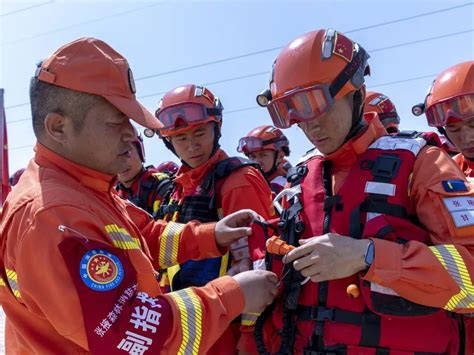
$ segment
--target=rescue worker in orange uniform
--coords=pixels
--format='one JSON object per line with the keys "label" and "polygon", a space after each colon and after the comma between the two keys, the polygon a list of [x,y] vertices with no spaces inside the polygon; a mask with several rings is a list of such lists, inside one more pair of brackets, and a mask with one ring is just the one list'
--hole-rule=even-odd
{"label": "rescue worker in orange uniform", "polygon": [[[271,218],[273,211],[271,193],[269,186],[256,164],[241,158],[228,156],[219,146],[223,113],[223,106],[219,99],[207,88],[192,84],[178,87],[166,93],[162,99],[156,112],[156,116],[163,126],[158,133],[167,147],[183,162],[173,181],[174,187],[168,202],[161,205],[159,218],[184,223],[193,219],[203,222],[216,221],[231,213],[244,208],[250,208],[266,219]],[[252,238],[247,243],[243,240],[231,246],[231,252],[223,257],[206,259],[199,261],[189,261],[168,269],[168,279],[163,282],[168,283],[172,290],[177,290],[191,286],[201,286],[213,279],[226,274],[232,265],[231,273],[250,268],[259,269],[265,268],[264,263],[265,240]],[[238,322],[235,326],[227,329],[219,340],[208,354],[229,354],[236,351],[240,335]],[[243,314],[241,323],[244,327],[254,325],[257,314]]]}
{"label": "rescue worker in orange uniform", "polygon": [[204,224],[195,221],[185,224],[153,220],[147,213],[119,197],[114,189],[117,173],[123,170],[130,152],[134,133],[129,117],[149,128],[161,128],[160,122],[136,100],[132,73],[125,58],[102,41],[92,38],[81,38],[62,47],[38,66],[30,87],[34,131],[38,139],[34,155],[18,184],[6,200],[1,220],[0,287],[0,302],[6,314],[6,350],[8,354],[55,353],[141,354],[145,353],[182,354],[205,353],[235,317],[244,311],[257,312],[272,300],[277,276],[260,269],[217,279],[201,288],[189,288],[161,296],[156,270],[177,262],[221,255],[234,240],[251,232],[246,225],[256,215],[248,210],[233,214],[216,223]]}
{"label": "rescue worker in orange uniform", "polygon": [[[387,131],[389,133],[395,133],[399,132],[400,118],[398,114],[395,106],[392,100],[382,93],[367,91],[365,100],[364,105],[364,113],[372,112],[376,112],[378,117],[380,121]],[[370,119],[371,115],[365,116]]]}
{"label": "rescue worker in orange uniform", "polygon": [[262,93],[268,101],[267,108],[276,127],[286,128],[296,123],[315,146],[314,151],[288,173],[289,187],[279,196],[286,202],[276,201],[277,210],[281,211],[280,228],[282,240],[296,247],[283,257],[275,255],[268,260],[272,270],[283,277],[281,293],[273,307],[266,310],[256,323],[256,342],[260,352],[307,354],[457,354],[460,350],[460,321],[456,314],[474,312],[474,194],[464,176],[450,157],[423,134],[407,133],[388,135],[380,120],[375,116],[367,126],[362,118],[362,106],[365,96],[364,75],[368,73],[368,55],[361,46],[337,31],[321,29],[302,35],[283,48],[274,63],[269,90]]}
{"label": "rescue worker in orange uniform", "polygon": [[[453,158],[470,182],[474,181],[474,61],[467,61],[453,66],[443,71],[434,81],[425,100],[424,104],[414,108],[414,111],[420,115],[424,111],[429,125],[435,127],[451,141],[460,153]],[[469,315],[465,314],[466,354],[474,354],[474,313]]]}
{"label": "rescue worker in orange uniform", "polygon": [[160,171],[152,165],[144,167],[145,159],[145,151],[143,143],[143,139],[140,134],[136,131],[132,146],[125,170],[121,172],[117,175],[119,182],[116,187],[119,196],[130,201],[139,207],[143,209],[152,215],[156,213],[161,203],[168,195],[171,189],[171,177],[170,175]]}
{"label": "rescue worker in orange uniform", "polygon": [[443,71],[433,82],[423,104],[420,104],[413,107],[413,113],[418,116],[425,113],[429,125],[435,127],[451,141],[460,153],[453,158],[468,178],[474,178],[474,61],[467,61],[453,66]]}
{"label": "rescue worker in orange uniform", "polygon": [[249,159],[258,163],[264,172],[266,177],[270,183],[272,191],[277,194],[281,191],[286,183],[286,173],[292,165],[284,158],[290,156],[289,142],[287,138],[280,129],[274,127],[269,125],[264,125],[251,130],[247,135],[239,140],[237,151],[246,155]]}

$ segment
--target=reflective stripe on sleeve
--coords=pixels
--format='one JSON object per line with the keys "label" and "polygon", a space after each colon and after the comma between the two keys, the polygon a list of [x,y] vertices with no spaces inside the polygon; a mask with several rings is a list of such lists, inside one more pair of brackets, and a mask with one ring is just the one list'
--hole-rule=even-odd
{"label": "reflective stripe on sleeve", "polygon": [[436,246],[431,246],[430,249],[460,288],[460,292],[452,297],[444,307],[445,309],[450,311],[461,308],[465,309],[474,308],[474,286],[472,282],[468,271],[463,259],[454,245],[438,245]]}
{"label": "reflective stripe on sleeve", "polygon": [[159,262],[161,268],[167,268],[172,266],[178,263],[177,259],[178,255],[179,245],[182,231],[184,228],[184,224],[177,223],[173,222],[168,222],[161,236],[160,245]]}
{"label": "reflective stripe on sleeve", "polygon": [[167,294],[174,299],[179,309],[182,333],[182,342],[179,348],[178,353],[179,355],[183,354],[199,354],[199,350],[202,333],[202,306],[199,299],[193,291],[189,288],[174,292]]}

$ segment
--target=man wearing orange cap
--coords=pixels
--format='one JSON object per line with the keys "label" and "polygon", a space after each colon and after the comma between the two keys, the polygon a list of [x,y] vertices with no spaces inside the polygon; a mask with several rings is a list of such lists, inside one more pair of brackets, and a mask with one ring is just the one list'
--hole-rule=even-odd
{"label": "man wearing orange cap", "polygon": [[189,288],[161,296],[156,271],[178,262],[220,255],[226,252],[225,246],[251,231],[246,225],[256,216],[248,210],[233,214],[215,224],[201,224],[195,221],[185,224],[153,220],[147,213],[122,199],[115,193],[115,175],[124,169],[135,134],[129,118],[144,126],[156,129],[161,127],[159,121],[136,100],[133,78],[126,59],[105,43],[94,38],[81,38],[62,47],[40,64],[31,82],[30,93],[34,130],[37,140],[34,157],[5,203],[1,219],[0,300],[7,317],[6,332],[6,349],[8,353],[77,353],[130,354],[157,353],[176,354],[205,353],[234,318],[243,311],[258,312],[272,299],[277,277],[265,271],[253,271],[213,281],[201,288]]}
{"label": "man wearing orange cap", "polygon": [[119,183],[115,186],[120,197],[128,200],[149,213],[153,216],[157,211],[162,201],[167,198],[171,189],[171,178],[169,174],[160,171],[152,165],[144,166],[145,160],[145,151],[142,136],[137,132],[135,132],[135,137],[132,142],[131,150],[127,162],[125,169],[117,175]]}
{"label": "man wearing orange cap", "polygon": [[288,174],[289,188],[282,192],[286,202],[275,201],[281,215],[279,225],[283,241],[297,247],[287,253],[283,260],[274,256],[270,268],[283,276],[281,295],[272,307],[266,310],[256,323],[256,339],[259,352],[307,354],[458,354],[461,348],[460,323],[457,314],[474,312],[474,194],[464,176],[449,156],[429,140],[430,136],[408,133],[388,135],[375,113],[367,126],[362,118],[368,55],[362,47],[337,31],[321,29],[302,35],[283,48],[274,63],[269,90],[261,94],[266,97],[268,111],[276,127],[287,128],[296,122],[316,148]]}
{"label": "man wearing orange cap", "polygon": [[[192,84],[178,87],[166,93],[160,102],[156,115],[163,126],[158,133],[167,147],[180,158],[183,164],[174,179],[174,188],[167,204],[162,204],[160,218],[184,223],[195,218],[202,222],[217,221],[227,215],[243,208],[250,208],[266,219],[270,218],[273,211],[270,187],[255,164],[244,159],[228,156],[219,146],[221,131],[223,107],[219,99],[207,88]],[[209,281],[225,274],[232,265],[231,273],[250,268],[264,268],[263,258],[265,249],[265,238],[252,237],[246,242],[242,241],[231,246],[231,253],[219,258],[211,258],[200,261],[189,261],[168,269],[168,281],[172,290],[178,290],[184,287],[205,285]],[[229,328],[211,350],[209,354],[235,353],[239,334],[234,337],[233,330]],[[256,318],[256,314],[244,314],[241,321],[244,326],[253,325]]]}
{"label": "man wearing orange cap", "polygon": [[238,152],[244,153],[249,159],[258,163],[261,167],[270,184],[272,190],[276,195],[283,189],[286,183],[286,174],[291,165],[285,158],[289,156],[290,152],[288,139],[279,129],[269,125],[264,125],[256,128],[251,131],[244,137],[239,140],[239,144],[237,148]]}
{"label": "man wearing orange cap", "polygon": [[[429,125],[437,128],[441,134],[446,135],[448,142],[453,144],[460,153],[453,158],[469,180],[474,182],[474,61],[468,61],[457,64],[445,70],[439,74],[432,84],[423,104],[414,107],[414,113],[420,114],[424,111]],[[466,354],[474,354],[474,318],[470,315],[465,315]]]}
{"label": "man wearing orange cap", "polygon": [[[364,113],[372,112],[376,112],[380,121],[387,131],[389,133],[395,133],[399,132],[400,118],[398,114],[395,106],[393,102],[386,95],[376,92],[367,91],[366,98],[364,104]],[[374,117],[371,115],[366,115],[367,118]]]}

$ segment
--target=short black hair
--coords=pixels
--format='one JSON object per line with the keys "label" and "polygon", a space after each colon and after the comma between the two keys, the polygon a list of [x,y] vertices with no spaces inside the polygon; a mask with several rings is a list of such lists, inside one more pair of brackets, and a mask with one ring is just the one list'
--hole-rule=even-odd
{"label": "short black hair", "polygon": [[87,113],[92,107],[105,100],[100,96],[76,91],[58,86],[39,80],[34,76],[30,83],[30,102],[31,106],[33,130],[37,138],[43,135],[44,131],[44,122],[48,113],[56,113],[64,116],[68,116],[72,118],[75,131],[78,133],[82,130],[84,122],[84,118]]}

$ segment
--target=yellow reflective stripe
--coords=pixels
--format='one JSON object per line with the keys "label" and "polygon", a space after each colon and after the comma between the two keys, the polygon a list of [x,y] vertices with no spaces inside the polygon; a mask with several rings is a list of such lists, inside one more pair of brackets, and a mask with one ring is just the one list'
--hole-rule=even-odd
{"label": "yellow reflective stripe", "polygon": [[156,214],[157,210],[158,211],[161,204],[161,200],[157,200],[153,202],[153,214]]}
{"label": "yellow reflective stripe", "polygon": [[460,292],[452,297],[445,306],[444,308],[451,311],[458,308],[462,308],[466,309],[470,308],[474,308],[474,286],[471,280],[469,273],[462,257],[454,245],[440,245],[431,247],[430,249],[440,261],[460,288]]}
{"label": "yellow reflective stripe", "polygon": [[112,240],[113,245],[118,248],[126,250],[135,249],[140,249],[141,244],[139,238],[133,238],[125,228],[120,228],[114,224],[106,225],[105,228],[106,232],[107,232]]}
{"label": "yellow reflective stripe", "polygon": [[444,267],[446,270],[447,268],[446,264],[443,258],[438,250],[436,246],[431,246],[433,247],[429,247],[433,253]]}
{"label": "yellow reflective stripe", "polygon": [[241,324],[245,326],[251,326],[255,325],[256,322],[260,314],[261,313],[243,313],[241,319]]}
{"label": "yellow reflective stripe", "polygon": [[224,216],[223,208],[217,208],[217,213],[219,220],[223,218]]}
{"label": "yellow reflective stripe", "polygon": [[15,271],[5,268],[7,276],[7,280],[10,287],[15,297],[19,298],[21,297],[18,286],[17,279],[17,275]]}
{"label": "yellow reflective stripe", "polygon": [[222,256],[221,261],[220,267],[219,276],[225,276],[228,268],[229,254],[229,252],[228,252]]}
{"label": "yellow reflective stripe", "polygon": [[179,309],[182,333],[182,342],[178,351],[178,354],[198,354],[202,333],[202,307],[199,299],[191,289],[189,288],[167,294],[172,297],[176,303]]}
{"label": "yellow reflective stripe", "polygon": [[168,223],[163,232],[160,239],[160,247],[159,262],[161,268],[166,268],[174,265],[178,263],[177,259],[178,257],[179,244],[182,230],[184,229],[184,225],[179,223],[172,222],[168,222]]}

